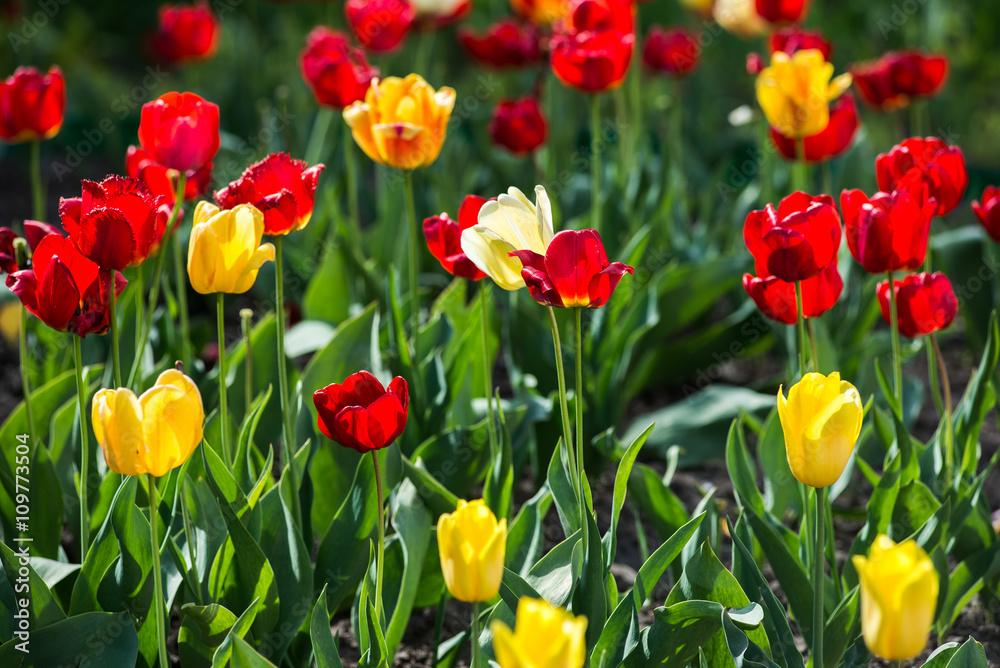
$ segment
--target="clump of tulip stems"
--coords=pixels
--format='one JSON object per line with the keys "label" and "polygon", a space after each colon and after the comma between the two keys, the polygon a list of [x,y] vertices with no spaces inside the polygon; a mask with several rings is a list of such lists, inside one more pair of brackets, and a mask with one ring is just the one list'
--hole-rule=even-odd
{"label": "clump of tulip stems", "polygon": [[[164,237],[161,242],[154,269],[148,304],[146,308],[144,321],[128,381],[128,387],[135,387],[136,383],[140,380],[138,376],[146,343],[152,326],[152,319],[158,299],[166,250],[167,237],[172,236],[184,197],[186,181],[186,175],[183,171],[179,173],[175,194],[175,202],[165,228]],[[112,340],[114,346],[118,346],[114,334]],[[141,294],[137,294],[137,300],[141,300]],[[113,297],[115,293],[114,286],[112,292]],[[121,387],[121,383],[116,381],[117,385]],[[115,317],[112,309],[112,319]]]}
{"label": "clump of tulip stems", "polygon": [[228,436],[227,375],[224,306],[224,293],[220,292],[217,295],[217,320],[219,367],[218,373],[219,383],[220,417],[220,437],[224,461],[229,465],[233,464],[230,454],[230,446]]}
{"label": "clump of tulip stems", "polygon": [[87,388],[84,382],[81,337],[74,335],[70,335],[73,340],[75,369],[78,404],[78,417],[80,426],[81,448],[80,483],[79,493],[80,509],[80,564],[84,563],[86,558],[89,546],[89,524],[88,501],[89,469],[89,440],[87,422]]}
{"label": "clump of tulip stems", "polygon": [[158,533],[159,516],[156,480],[152,473],[147,473],[150,521],[150,532],[153,561],[154,593],[153,605],[156,611],[156,632],[158,647],[159,665],[163,667],[171,666],[167,657],[165,625],[164,602]]}
{"label": "clump of tulip stems", "polygon": [[288,471],[293,506],[292,511],[296,524],[301,527],[301,517],[297,476],[294,459],[294,434],[289,405],[289,393],[285,347],[285,322],[284,301],[282,235],[276,235],[274,239],[275,243],[276,297],[277,337],[279,383],[279,396],[282,418],[284,453]]}

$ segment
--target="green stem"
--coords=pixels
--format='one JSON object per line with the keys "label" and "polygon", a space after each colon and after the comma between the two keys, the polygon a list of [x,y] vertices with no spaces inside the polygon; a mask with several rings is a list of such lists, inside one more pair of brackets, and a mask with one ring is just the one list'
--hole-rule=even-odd
{"label": "green stem", "polygon": [[424,399],[420,373],[419,328],[420,309],[419,298],[419,253],[420,249],[411,170],[405,170],[404,174],[406,202],[410,234],[410,257],[409,262],[410,278],[411,323],[412,327],[411,331],[413,356],[412,361],[412,375],[420,400]]}
{"label": "green stem", "polygon": [[112,284],[110,292],[110,308],[109,312],[113,370],[114,383],[116,388],[122,387],[120,363],[119,340],[117,309],[117,292],[116,279],[117,272],[112,271]]}
{"label": "green stem", "polygon": [[814,587],[813,623],[812,668],[823,668],[824,601],[825,523],[824,515],[825,501],[825,488],[816,488],[815,542],[813,583]]}
{"label": "green stem", "polygon": [[894,273],[889,271],[888,276],[890,307],[890,317],[894,380],[894,387],[901,420],[903,416],[903,396],[901,350],[898,319],[897,304],[895,289]]}
{"label": "green stem", "polygon": [[823,184],[823,193],[833,196],[833,189],[832,170],[829,159],[821,161],[821,169]]}
{"label": "green stem", "polygon": [[819,358],[818,356],[816,340],[812,319],[804,318],[806,322],[812,360],[812,367],[814,371],[819,372]]}
{"label": "green stem", "polygon": [[952,417],[952,402],[949,377],[946,366],[940,347],[934,334],[930,334],[930,338],[937,361],[940,373],[943,395],[945,423],[945,477],[946,485],[950,486],[952,482],[954,466],[954,437]]}
{"label": "green stem", "polygon": [[188,279],[179,232],[175,233],[171,238],[170,244],[172,248],[178,307],[181,333],[180,340],[180,357],[186,369],[190,369],[190,330],[187,297],[187,283]]}
{"label": "green stem", "polygon": [[472,604],[471,636],[470,640],[472,657],[471,668],[481,668],[482,663],[481,650],[479,643],[480,631],[480,603],[477,601]]}
{"label": "green stem", "polygon": [[490,452],[492,457],[497,457],[499,453],[493,402],[494,398],[492,378],[492,365],[493,359],[490,353],[489,341],[487,285],[484,280],[480,285],[480,300],[482,323],[483,365],[487,405],[488,425],[488,430],[490,442]]}
{"label": "green stem", "polygon": [[563,444],[566,449],[567,459],[570,469],[570,476],[579,504],[583,507],[582,491],[576,469],[572,448],[572,442],[565,376],[559,329],[554,310],[551,306],[547,306],[552,331],[556,364],[563,433]]}
{"label": "green stem", "polygon": [[19,343],[20,371],[28,432],[33,446],[37,434],[31,404],[31,397],[27,343],[28,311],[23,305],[20,310]]}
{"label": "green stem", "polygon": [[601,133],[600,96],[595,94],[590,97],[590,113],[591,154],[590,158],[591,164],[591,175],[592,181],[591,190],[592,196],[591,225],[600,235],[601,231]]}
{"label": "green stem", "polygon": [[577,468],[580,479],[580,489],[584,491],[586,479],[584,460],[583,396],[583,385],[582,362],[583,353],[582,340],[582,308],[578,307],[574,309],[575,353],[575,386],[576,430],[576,446]]}
{"label": "green stem", "polygon": [[796,139],[796,161],[793,167],[793,190],[800,191],[806,191],[808,187],[808,179],[805,155],[804,138]]}
{"label": "green stem", "polygon": [[376,567],[376,616],[378,623],[384,627],[382,620],[383,615],[382,594],[384,554],[384,533],[385,515],[382,482],[377,450],[371,451],[374,468],[378,505],[378,541]]}
{"label": "green stem", "polygon": [[800,379],[806,374],[806,355],[805,318],[803,308],[803,299],[802,294],[801,281],[795,281],[795,287],[796,303],[798,342],[798,352]]}
{"label": "green stem", "polygon": [[240,310],[241,320],[241,328],[242,334],[245,344],[245,399],[244,404],[245,410],[245,414],[249,414],[253,397],[253,360],[251,330],[251,321],[253,312],[250,308],[245,308]]}
{"label": "green stem", "polygon": [[144,305],[143,301],[144,289],[144,276],[143,267],[140,265],[136,270],[134,281],[135,285],[134,296],[136,308],[135,331],[135,355],[138,355],[142,326],[144,319]]}
{"label": "green stem", "polygon": [[351,243],[358,244],[360,239],[360,218],[357,179],[357,168],[354,145],[350,127],[343,122],[344,135],[343,146],[348,203],[349,221],[348,227],[352,238]]}
{"label": "green stem", "polygon": [[279,379],[279,397],[282,414],[283,441],[285,461],[287,465],[293,506],[292,513],[298,527],[302,526],[297,475],[294,459],[295,449],[295,435],[289,403],[289,386],[285,348],[285,326],[283,264],[283,235],[274,236],[275,250],[277,335],[277,348]]}
{"label": "green stem", "polygon": [[[190,518],[190,514],[188,508],[186,494],[183,488],[186,481],[182,478],[178,480],[178,484],[185,535],[190,562],[190,566],[193,571],[197,568],[197,553],[196,540]],[[200,599],[200,592],[192,592],[199,601]]]}
{"label": "green stem", "polygon": [[33,203],[33,215],[35,220],[43,222],[46,218],[45,201],[42,188],[41,169],[40,152],[41,142],[36,140],[31,143],[30,154],[30,174]]}
{"label": "green stem", "polygon": [[316,163],[323,154],[323,150],[327,133],[332,120],[334,116],[333,110],[326,107],[320,107],[317,113],[312,126],[308,140],[305,158],[307,164],[312,165]]}
{"label": "green stem", "polygon": [[73,340],[78,404],[78,417],[80,425],[81,446],[80,487],[79,495],[80,503],[80,563],[84,564],[89,547],[89,511],[88,498],[89,476],[89,440],[87,424],[87,389],[84,383],[81,338],[70,334]]}
{"label": "green stem", "polygon": [[158,537],[158,527],[159,519],[156,480],[152,473],[147,473],[150,514],[150,530],[153,559],[154,593],[153,605],[156,611],[156,634],[158,646],[159,663],[162,668],[170,667],[166,649],[166,627],[164,611],[165,605],[163,593],[162,576],[160,558],[160,547]]}
{"label": "green stem", "polygon": [[227,465],[233,465],[231,457],[228,435],[229,420],[228,415],[227,392],[226,346],[225,331],[224,304],[224,293],[219,292],[217,296],[217,325],[219,356],[219,375],[220,425],[223,458]]}

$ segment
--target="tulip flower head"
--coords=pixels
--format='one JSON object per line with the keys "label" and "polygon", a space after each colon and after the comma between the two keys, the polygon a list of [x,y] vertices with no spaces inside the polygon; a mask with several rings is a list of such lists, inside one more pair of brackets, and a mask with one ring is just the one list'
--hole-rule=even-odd
{"label": "tulip flower head", "polygon": [[1000,188],[993,186],[988,186],[984,190],[980,199],[973,202],[971,206],[974,212],[987,233],[995,242],[1000,243]]}
{"label": "tulip flower head", "polygon": [[841,380],[838,371],[827,376],[817,373],[808,373],[797,383],[790,388],[787,400],[780,387],[777,396],[778,413],[784,436],[788,463],[794,477],[804,484],[818,488],[828,487],[839,479],[855,447],[861,429],[863,409],[858,391],[851,383]]}
{"label": "tulip flower head", "polygon": [[516,290],[526,286],[521,273],[523,265],[520,259],[511,255],[514,251],[530,250],[543,255],[553,236],[551,204],[543,186],[535,186],[536,203],[532,204],[518,188],[510,187],[508,193],[499,195],[495,201],[488,201],[480,208],[477,224],[462,231],[461,247],[469,259],[482,271],[493,279],[497,285],[506,290]]}
{"label": "tulip flower head", "polygon": [[493,647],[497,662],[501,668],[582,668],[586,659],[587,651],[585,638],[587,619],[583,616],[575,616],[564,609],[551,606],[546,601],[524,597],[519,600],[515,617],[515,627],[513,631],[504,623],[497,621],[492,624]]}
{"label": "tulip flower head", "polygon": [[831,80],[834,68],[818,49],[806,49],[789,55],[779,50],[771,55],[771,64],[763,69],[757,77],[756,86],[757,99],[770,124],[782,134],[795,139],[816,135],[824,130],[829,122],[829,102],[837,98],[851,85],[851,74],[843,74]]}
{"label": "tulip flower head", "polygon": [[757,276],[774,276],[786,282],[801,281],[815,276],[835,260],[841,239],[841,221],[831,197],[827,195],[811,196],[802,192],[795,192],[781,200],[776,210],[770,203],[764,209],[750,212],[745,220],[744,241],[754,258]]}
{"label": "tulip flower head", "polygon": [[286,153],[274,153],[248,167],[239,179],[214,195],[220,208],[229,209],[241,204],[250,204],[264,213],[264,233],[270,235],[285,235],[303,229],[310,221],[314,206],[315,192],[319,176],[325,167],[322,163],[309,167],[305,161],[293,159]]}
{"label": "tulip flower head", "polygon": [[14,246],[14,243],[18,236],[12,229],[5,227],[0,227],[0,272],[8,274],[18,271],[19,265],[17,258],[17,252]]}
{"label": "tulip flower head", "polygon": [[491,138],[494,143],[505,148],[515,155],[520,156],[528,154],[539,148],[546,140],[548,133],[548,125],[536,98],[532,95],[516,100],[501,100],[494,109],[488,129]]}
{"label": "tulip flower head", "polygon": [[517,68],[541,62],[542,56],[539,30],[530,24],[524,24],[514,20],[502,20],[490,26],[484,34],[479,35],[465,28],[458,30],[459,40],[468,53],[479,63],[496,68]]}
{"label": "tulip flower head", "polygon": [[891,112],[910,105],[914,99],[930,97],[937,94],[946,82],[949,68],[948,59],[942,55],[929,55],[913,49],[899,52],[887,52],[877,60],[857,64],[850,69],[857,89],[863,100],[872,107],[882,112]]}
{"label": "tulip flower head", "polygon": [[617,88],[623,81],[631,60],[635,40],[632,3],[623,0],[576,0],[566,8],[569,13],[565,19],[558,24],[558,28],[550,43],[552,70],[563,84],[587,93],[599,93]]}
{"label": "tulip flower head", "polygon": [[929,195],[937,201],[936,215],[943,216],[953,210],[962,199],[968,184],[968,177],[964,155],[960,148],[935,137],[922,138],[910,138],[895,146],[886,154],[879,154],[876,159],[876,173],[879,189],[886,192],[911,188],[922,182],[927,185]]}
{"label": "tulip flower head", "polygon": [[643,51],[643,61],[649,70],[674,78],[680,78],[688,76],[696,70],[700,60],[701,48],[692,32],[686,28],[680,27],[664,30],[658,26],[653,26],[647,35]]}
{"label": "tulip flower head", "polygon": [[511,7],[518,15],[536,25],[542,27],[549,26],[563,17],[567,11],[568,0],[510,0]]}
{"label": "tulip flower head", "polygon": [[455,91],[447,86],[435,91],[419,74],[411,74],[404,78],[390,77],[381,80],[373,79],[364,100],[356,102],[344,110],[344,119],[351,128],[355,141],[370,158],[379,164],[404,170],[412,170],[432,164],[439,154],[447,132],[447,127],[455,101]]}
{"label": "tulip flower head", "polygon": [[878,534],[867,558],[856,554],[852,559],[860,581],[861,620],[862,632],[867,647],[876,656],[889,661],[906,661],[920,654],[925,647],[934,621],[939,590],[939,578],[933,563],[924,550],[911,539],[899,544],[894,543],[888,536]]}
{"label": "tulip flower head", "polygon": [[[140,179],[153,196],[161,198],[162,202],[171,205],[176,201],[176,183],[179,173],[175,170],[170,169],[155,160],[150,153],[141,147],[132,145],[127,148],[125,167],[127,176]],[[211,185],[211,177],[212,163],[210,162],[196,170],[188,170],[185,175],[184,201],[192,200],[208,192]]]}
{"label": "tulip flower head", "polygon": [[808,14],[810,0],[755,0],[755,11],[761,18],[771,24],[786,24],[803,22]]}
{"label": "tulip flower head", "polygon": [[18,67],[12,76],[0,82],[0,140],[10,143],[47,140],[58,134],[63,122],[65,110],[65,82],[61,69],[53,65],[45,75],[30,67]]}
{"label": "tulip flower head", "polygon": [[486,276],[465,254],[461,246],[461,233],[477,223],[478,213],[487,200],[475,195],[467,195],[461,204],[457,222],[453,220],[445,213],[425,219],[423,223],[423,230],[430,251],[448,273],[471,280],[477,281]]}
{"label": "tulip flower head", "polygon": [[389,446],[403,433],[406,425],[408,406],[408,390],[406,381],[400,377],[394,378],[386,389],[370,372],[362,371],[349,376],[342,384],[335,383],[316,391],[313,396],[314,404],[318,412],[318,427],[328,437],[345,447],[351,448],[362,454]]}
{"label": "tulip flower head", "polygon": [[352,46],[347,36],[324,26],[318,26],[309,33],[299,61],[302,76],[319,104],[330,108],[343,109],[356,101],[364,99],[372,79],[378,76],[378,69],[369,64],[362,50]]}
{"label": "tulip flower head", "polygon": [[178,370],[170,369],[160,374],[153,387],[138,397],[128,388],[98,390],[93,399],[92,418],[93,429],[108,466],[114,472],[125,475],[142,475],[148,472],[158,477],[185,463],[203,438],[204,410],[199,390],[192,380]]}
{"label": "tulip flower head", "polygon": [[221,24],[209,7],[207,2],[202,1],[191,5],[164,5],[160,7],[158,15],[159,21],[158,28],[151,41],[151,49],[156,56],[167,63],[181,63],[207,59],[215,55]]}
{"label": "tulip flower head", "polygon": [[365,48],[375,53],[386,53],[394,51],[402,44],[414,23],[416,12],[414,5],[408,0],[348,0],[343,4],[347,22],[357,41]]}
{"label": "tulip flower head", "polygon": [[[899,328],[900,333],[909,338],[930,334],[948,327],[954,321],[958,311],[958,302],[948,278],[944,274],[938,272],[912,274],[894,282]],[[889,297],[889,282],[885,280],[877,285],[877,296],[883,318],[887,323],[891,324],[891,305]]]}
{"label": "tulip flower head", "polygon": [[455,513],[442,513],[437,522],[437,539],[442,572],[447,587],[453,597],[464,602],[487,602],[498,594],[503,573],[507,525],[505,517],[499,521],[482,499],[469,502],[460,499]]}
{"label": "tulip flower head", "polygon": [[914,270],[922,265],[926,254],[932,217],[937,205],[935,200],[927,196],[926,186],[922,182],[910,190],[898,190],[891,193],[878,192],[870,199],[860,190],[842,191],[841,206],[844,216],[846,237],[851,254],[869,273],[878,274],[891,271]]}
{"label": "tulip flower head", "polygon": [[275,260],[275,247],[269,243],[261,244],[264,227],[264,214],[251,205],[242,204],[228,210],[220,210],[215,205],[203,201],[196,207],[188,252],[187,269],[192,287],[201,294],[223,293],[243,294],[253,286],[260,268],[266,262]]}
{"label": "tulip flower head", "polygon": [[808,30],[792,25],[773,32],[770,37],[769,44],[770,53],[781,51],[789,55],[808,49],[817,49],[822,53],[824,60],[829,61],[834,47],[819,30]]}
{"label": "tulip flower head", "polygon": [[[859,121],[856,104],[851,93],[846,93],[829,105],[829,121],[825,129],[817,134],[803,138],[804,156],[806,162],[813,163],[820,162],[839,155],[851,147],[859,126]],[[794,138],[784,136],[772,126],[769,130],[772,142],[786,160],[795,161],[799,160],[797,142]]]}
{"label": "tulip flower head", "polygon": [[[743,288],[765,316],[771,320],[794,326],[798,321],[795,287],[794,283],[783,281],[774,276],[755,277],[748,273],[743,276]],[[814,277],[803,280],[801,284],[804,317],[810,318],[818,317],[833,307],[843,290],[843,282],[835,260]]]}
{"label": "tulip flower head", "polygon": [[180,171],[197,170],[208,164],[217,153],[220,145],[219,128],[219,107],[193,93],[169,92],[156,99],[143,105],[138,133],[140,143],[153,159],[168,168]]}
{"label": "tulip flower head", "polygon": [[555,235],[547,247],[544,256],[531,250],[512,251],[511,256],[516,257],[523,263],[522,276],[533,298],[542,305],[564,308],[600,308],[607,303],[623,275],[633,273],[633,267],[618,262],[610,263],[597,230],[564,230]]}

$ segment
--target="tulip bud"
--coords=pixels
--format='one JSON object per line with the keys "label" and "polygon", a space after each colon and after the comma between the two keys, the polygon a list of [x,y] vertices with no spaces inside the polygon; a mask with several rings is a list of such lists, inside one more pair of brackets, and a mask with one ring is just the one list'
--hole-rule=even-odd
{"label": "tulip bud", "polygon": [[818,488],[830,486],[839,479],[854,449],[861,429],[863,409],[857,389],[847,381],[842,381],[837,371],[827,376],[817,373],[808,373],[790,389],[787,401],[780,387],[777,395],[778,413],[785,439],[787,459],[792,473],[802,483]]}
{"label": "tulip bud", "polygon": [[30,251],[27,242],[24,238],[19,237],[13,240],[13,248],[16,265],[20,267],[27,266],[30,258]]}
{"label": "tulip bud", "polygon": [[506,518],[499,521],[482,499],[469,502],[459,500],[456,512],[441,514],[437,526],[438,546],[443,576],[449,591],[454,598],[466,602],[486,602],[498,594],[503,573],[506,537]]}
{"label": "tulip bud", "polygon": [[878,535],[872,546],[869,557],[857,555],[852,558],[860,580],[861,621],[863,637],[868,648],[873,654],[890,661],[905,661],[917,655],[924,649],[934,620],[939,589],[939,578],[932,562],[924,550],[911,539],[898,545],[885,535]]}
{"label": "tulip bud", "polygon": [[493,646],[497,662],[503,668],[528,668],[532,667],[561,668],[582,668],[586,658],[585,634],[587,625],[586,616],[575,617],[564,609],[553,607],[543,600],[521,598],[518,603],[514,632],[502,622],[494,622],[491,626],[493,637]]}
{"label": "tulip bud", "polygon": [[241,294],[250,289],[255,281],[260,268],[265,262],[274,260],[274,246],[269,243],[261,244],[264,227],[264,216],[258,209],[250,205],[239,205],[230,210],[219,211],[213,206],[202,203],[197,207],[188,250],[188,272],[193,289],[202,294],[219,293]]}

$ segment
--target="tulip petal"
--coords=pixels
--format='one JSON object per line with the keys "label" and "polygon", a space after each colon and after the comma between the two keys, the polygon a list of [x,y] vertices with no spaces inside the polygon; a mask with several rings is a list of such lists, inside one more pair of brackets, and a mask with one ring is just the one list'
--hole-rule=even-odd
{"label": "tulip petal", "polygon": [[461,246],[466,255],[480,270],[492,278],[500,288],[511,291],[526,287],[521,274],[522,264],[520,260],[508,257],[510,253],[519,250],[495,232],[481,225],[477,225],[462,232],[461,239]]}
{"label": "tulip petal", "polygon": [[373,450],[381,449],[386,443],[385,435],[379,422],[368,409],[358,406],[347,406],[337,413],[334,425],[335,440],[345,447],[349,447],[363,454]]}
{"label": "tulip petal", "polygon": [[139,399],[142,409],[142,432],[145,448],[140,450],[139,457],[147,470],[155,476],[161,476],[185,462],[202,439],[203,408],[188,393],[189,389],[172,385],[158,385],[146,391]]}

